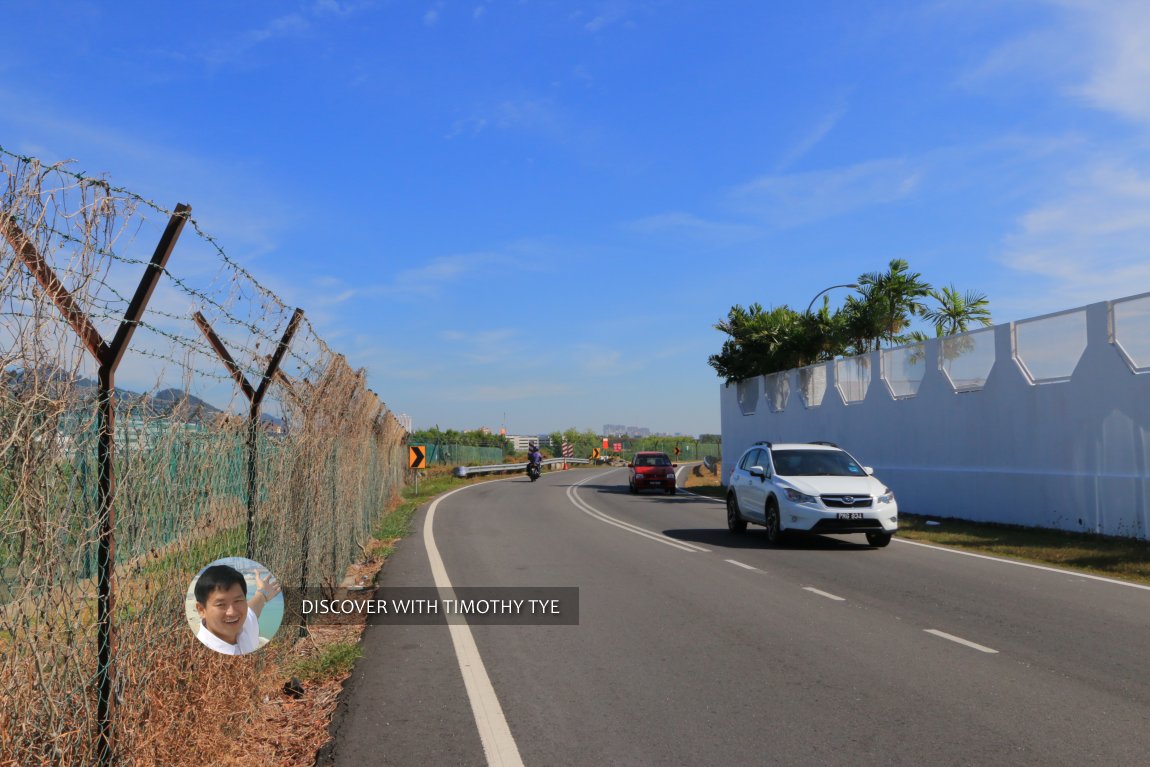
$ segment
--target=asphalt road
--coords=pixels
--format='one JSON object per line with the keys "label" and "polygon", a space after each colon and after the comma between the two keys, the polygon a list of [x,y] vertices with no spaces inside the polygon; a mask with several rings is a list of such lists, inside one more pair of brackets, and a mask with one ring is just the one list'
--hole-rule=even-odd
{"label": "asphalt road", "polygon": [[[460,663],[447,625],[371,626],[336,724],[330,759],[336,765],[488,765],[481,731],[501,743],[490,763],[541,765],[1135,765],[1150,765],[1150,590],[896,541],[885,549],[870,549],[862,536],[818,537],[775,549],[754,525],[741,537],[727,533],[722,504],[695,496],[629,495],[624,469],[548,473],[534,485],[522,477],[471,486],[438,501],[431,539],[454,586],[578,586],[578,626],[471,626],[477,656]],[[380,576],[383,586],[435,586],[424,529],[427,508],[415,518],[417,533],[403,542]],[[464,674],[488,678],[495,697],[472,704]],[[499,715],[510,739],[498,741]]]}

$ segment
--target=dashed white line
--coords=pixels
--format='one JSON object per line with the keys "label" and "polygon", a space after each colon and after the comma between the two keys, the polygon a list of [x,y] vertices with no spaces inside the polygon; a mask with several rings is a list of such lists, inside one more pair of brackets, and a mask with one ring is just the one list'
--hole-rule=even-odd
{"label": "dashed white line", "polygon": [[844,601],[846,599],[810,586],[802,588],[810,592],[835,601]]}
{"label": "dashed white line", "polygon": [[935,629],[924,629],[925,632],[948,640],[974,649],[987,654],[998,654],[998,651],[993,649],[970,641]]}
{"label": "dashed white line", "polygon": [[760,569],[731,559],[724,560],[729,563],[748,570],[758,571]]}

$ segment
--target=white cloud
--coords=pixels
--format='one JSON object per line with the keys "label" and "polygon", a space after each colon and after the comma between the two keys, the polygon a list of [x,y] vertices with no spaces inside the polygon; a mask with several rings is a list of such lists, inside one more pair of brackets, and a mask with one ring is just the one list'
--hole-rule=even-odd
{"label": "white cloud", "polygon": [[644,217],[630,222],[625,225],[630,230],[645,234],[666,234],[676,236],[689,236],[712,242],[717,240],[728,241],[746,239],[757,235],[759,231],[755,226],[707,220],[687,212],[668,212]]}
{"label": "white cloud", "polygon": [[804,136],[793,146],[785,152],[779,163],[779,170],[787,168],[806,155],[828,135],[846,113],[846,106],[842,105],[826,115]]}
{"label": "white cloud", "polygon": [[210,67],[224,67],[238,60],[251,50],[269,41],[285,37],[302,35],[310,29],[310,23],[306,17],[295,13],[275,18],[263,27],[247,31],[240,36],[218,43],[201,56]]}
{"label": "white cloud", "polygon": [[488,331],[468,332],[451,330],[440,333],[443,340],[464,346],[465,350],[462,354],[463,359],[472,364],[487,365],[503,363],[512,358],[516,352],[523,351],[517,342],[521,332],[514,329],[497,329]]}
{"label": "white cloud", "polygon": [[779,226],[797,226],[863,208],[895,202],[912,195],[922,180],[923,169],[910,161],[898,159],[888,159],[865,162],[843,168],[795,174],[765,176],[736,188],[729,197],[738,210]]}
{"label": "white cloud", "polygon": [[400,272],[390,284],[366,288],[360,292],[366,295],[378,295],[382,294],[424,297],[436,295],[446,286],[478,273],[491,273],[517,267],[513,259],[498,253],[486,252],[477,252],[436,258],[425,266]]}
{"label": "white cloud", "polygon": [[1019,297],[1015,308],[1019,316],[1041,313],[1150,290],[1150,262],[1143,255],[1150,250],[1150,166],[1144,152],[1150,138],[1150,104],[1145,83],[1150,82],[1150,47],[1145,46],[1145,31],[1150,25],[1150,6],[1140,0],[1039,0],[1053,12],[1042,25],[994,50],[967,78],[968,84],[999,88],[1019,74],[1062,95],[1069,103],[1120,118],[1126,124],[1096,127],[1048,158],[1045,181],[1032,204],[1018,214],[1014,229],[1002,239],[1002,261],[1026,281],[1013,287]]}
{"label": "white cloud", "polygon": [[1104,3],[1078,0],[1061,0],[1061,4],[1073,9],[1082,21],[1083,33],[1091,37],[1091,73],[1072,91],[1095,106],[1144,123],[1150,123],[1150,101],[1147,97],[1147,84],[1150,80],[1150,46],[1146,46],[1146,32],[1150,25],[1150,5],[1141,0]]}
{"label": "white cloud", "polygon": [[1034,305],[1035,310],[1048,311],[1143,292],[1150,290],[1150,262],[1145,255],[1150,249],[1150,175],[1121,162],[1105,160],[1070,174],[1062,191],[1019,217],[1017,229],[1005,239],[1003,257],[1005,265],[1023,274],[1039,288],[1033,292],[1056,297],[1058,305]]}
{"label": "white cloud", "polygon": [[463,385],[452,388],[448,396],[453,401],[486,402],[506,402],[519,406],[523,400],[542,397],[555,397],[569,394],[573,391],[569,385],[550,381],[527,381],[507,385],[491,386],[471,386]]}
{"label": "white cloud", "polygon": [[965,84],[1000,87],[1004,80],[1019,75],[1042,82],[1052,83],[1062,92],[1079,103],[1141,123],[1150,123],[1150,99],[1146,98],[1146,84],[1150,79],[1150,46],[1145,45],[1146,29],[1150,27],[1150,5],[1141,0],[1038,0],[1037,4],[1052,8],[1054,13],[1045,24],[999,46],[959,79]]}
{"label": "white cloud", "polygon": [[611,3],[607,4],[602,4],[591,20],[583,24],[584,31],[595,33],[599,32],[611,25],[618,23],[626,17],[626,5],[619,3]]}

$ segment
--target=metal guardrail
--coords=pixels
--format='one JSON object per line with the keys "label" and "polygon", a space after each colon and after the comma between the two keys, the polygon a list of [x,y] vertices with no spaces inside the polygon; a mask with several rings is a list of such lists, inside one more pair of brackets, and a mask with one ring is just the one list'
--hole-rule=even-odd
{"label": "metal guardrail", "polygon": [[[522,472],[526,470],[527,462],[519,463],[482,466],[456,466],[452,472],[455,477],[465,477],[473,475],[489,473],[512,472],[517,471]],[[562,464],[588,464],[592,462],[588,459],[580,458],[552,458],[541,461],[544,466]]]}

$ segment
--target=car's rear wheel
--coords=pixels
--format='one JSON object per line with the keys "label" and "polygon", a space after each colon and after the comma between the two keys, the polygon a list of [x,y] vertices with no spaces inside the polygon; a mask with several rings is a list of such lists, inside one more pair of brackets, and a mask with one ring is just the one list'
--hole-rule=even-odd
{"label": "car's rear wheel", "polygon": [[747,522],[739,516],[737,500],[733,492],[728,494],[727,499],[727,522],[729,531],[734,534],[740,534],[745,532],[747,526]]}
{"label": "car's rear wheel", "polygon": [[874,547],[886,547],[890,542],[892,538],[892,534],[890,533],[873,531],[875,532],[866,532],[866,538],[869,544]]}
{"label": "car's rear wheel", "polygon": [[777,501],[772,497],[767,502],[765,513],[765,521],[767,540],[773,545],[780,545],[783,541],[784,534],[781,529],[779,512]]}

